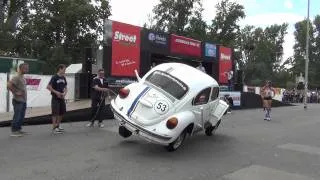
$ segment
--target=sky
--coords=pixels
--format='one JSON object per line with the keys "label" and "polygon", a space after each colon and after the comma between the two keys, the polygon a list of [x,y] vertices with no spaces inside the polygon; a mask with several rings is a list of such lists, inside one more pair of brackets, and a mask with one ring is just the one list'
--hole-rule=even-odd
{"label": "sky", "polygon": [[[307,4],[308,0],[234,0],[245,7],[246,18],[245,18],[239,22],[242,28],[246,25],[252,25],[258,27],[265,27],[269,25],[287,23],[289,24],[288,33],[285,37],[284,50],[284,60],[293,55],[294,35],[294,24],[299,21],[304,20],[307,16]],[[153,7],[159,3],[159,0],[111,0],[111,11],[112,15],[109,19],[139,26],[143,26],[144,22],[148,22],[148,15],[152,14]],[[210,24],[215,15],[215,5],[221,0],[202,0],[204,9],[203,16],[206,22]],[[314,19],[315,15],[320,15],[320,0],[310,0],[310,19]]]}

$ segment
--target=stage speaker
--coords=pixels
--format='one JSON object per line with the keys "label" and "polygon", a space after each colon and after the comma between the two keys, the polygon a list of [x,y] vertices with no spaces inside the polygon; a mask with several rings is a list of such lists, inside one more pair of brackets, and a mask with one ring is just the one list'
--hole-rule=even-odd
{"label": "stage speaker", "polygon": [[243,90],[243,84],[241,83],[235,83],[234,86],[234,91],[238,91],[242,92]]}
{"label": "stage speaker", "polygon": [[243,71],[242,70],[238,70],[236,76],[236,82],[234,83],[238,84],[242,84],[243,75]]}

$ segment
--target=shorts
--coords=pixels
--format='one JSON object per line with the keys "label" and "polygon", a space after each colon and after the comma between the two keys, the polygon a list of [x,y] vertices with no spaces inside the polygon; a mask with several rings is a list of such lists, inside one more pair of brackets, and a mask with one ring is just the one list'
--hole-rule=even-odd
{"label": "shorts", "polygon": [[272,97],[264,97],[263,100],[272,100]]}
{"label": "shorts", "polygon": [[52,112],[52,116],[61,116],[65,114],[66,112],[66,104],[64,99],[52,98],[51,104]]}

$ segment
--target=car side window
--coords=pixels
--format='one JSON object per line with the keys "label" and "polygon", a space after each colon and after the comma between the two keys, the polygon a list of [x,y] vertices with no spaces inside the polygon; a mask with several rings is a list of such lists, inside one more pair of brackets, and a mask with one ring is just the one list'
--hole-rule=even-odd
{"label": "car side window", "polygon": [[210,97],[211,101],[216,100],[219,96],[219,87],[214,87],[212,88],[211,99]]}
{"label": "car side window", "polygon": [[192,104],[196,106],[197,105],[202,105],[208,103],[210,95],[211,89],[212,88],[207,88],[203,90],[194,98],[194,99]]}

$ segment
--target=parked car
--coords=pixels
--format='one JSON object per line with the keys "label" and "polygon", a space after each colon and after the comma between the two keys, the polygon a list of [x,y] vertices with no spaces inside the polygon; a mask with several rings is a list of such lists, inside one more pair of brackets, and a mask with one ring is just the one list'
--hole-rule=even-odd
{"label": "parked car", "polygon": [[219,127],[222,117],[228,108],[228,104],[219,98],[219,85],[212,77],[195,68],[185,64],[177,63],[164,63],[153,68],[141,79],[136,72],[138,82],[130,84],[119,90],[119,93],[115,99],[111,101],[111,108],[114,114],[115,119],[119,122],[119,133],[122,137],[126,138],[134,134],[138,135],[148,141],[165,146],[168,151],[173,151],[179,148],[185,140],[187,134],[193,135],[204,130],[206,135],[211,136],[215,130]]}

